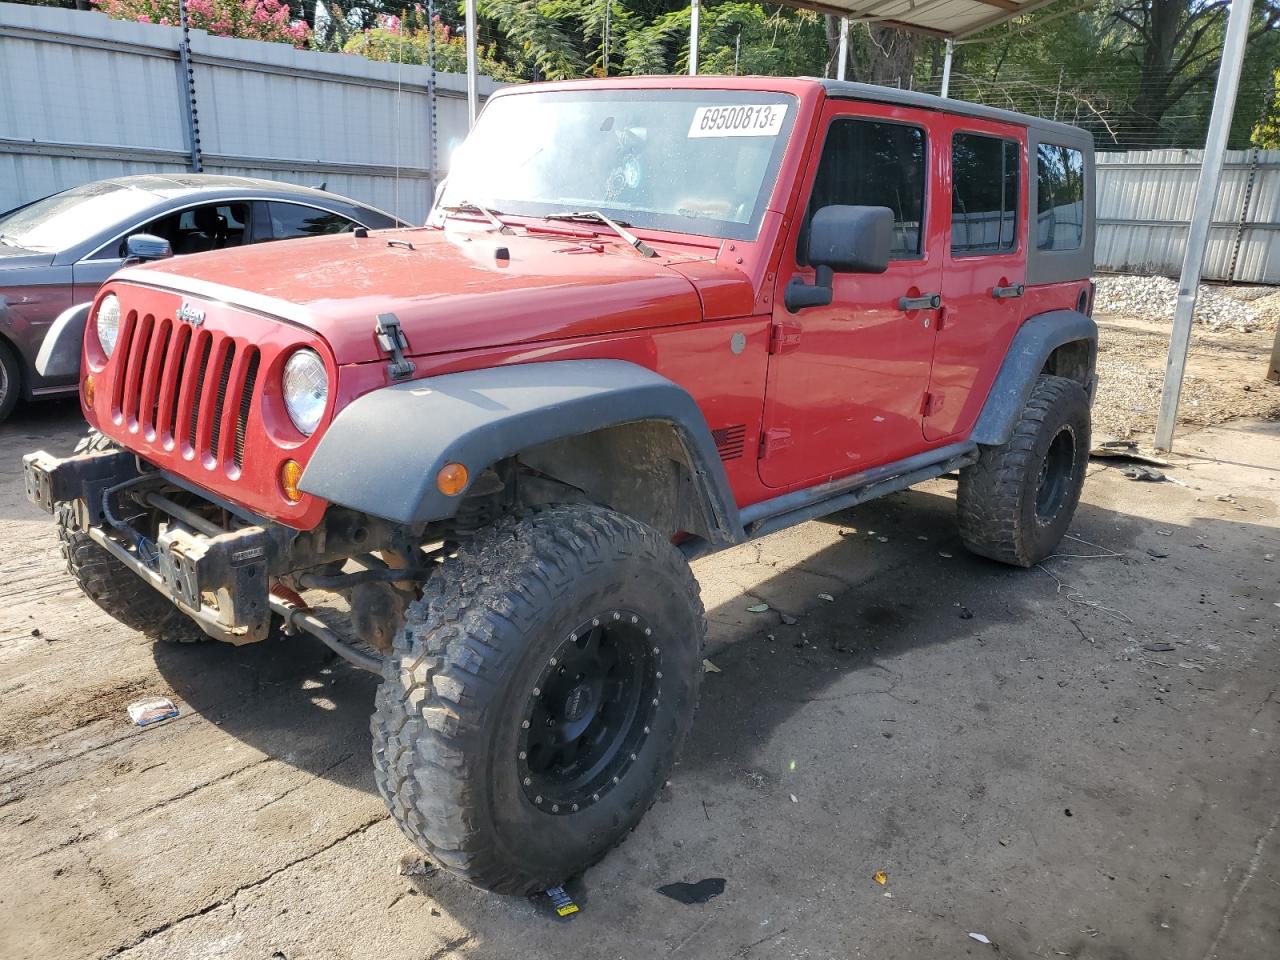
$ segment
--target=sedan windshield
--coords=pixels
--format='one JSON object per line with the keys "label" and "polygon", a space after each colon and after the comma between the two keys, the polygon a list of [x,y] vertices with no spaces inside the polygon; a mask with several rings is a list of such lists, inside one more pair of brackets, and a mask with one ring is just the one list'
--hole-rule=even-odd
{"label": "sedan windshield", "polygon": [[43,252],[57,252],[73,247],[124,221],[132,218],[155,205],[158,199],[156,195],[132,186],[108,181],[97,181],[59,193],[0,216],[0,234],[8,244]]}
{"label": "sedan windshield", "polygon": [[709,90],[607,90],[522,93],[496,97],[487,105],[474,130],[454,154],[439,208],[478,204],[506,214],[542,217],[571,211],[599,211],[628,226],[747,240],[755,237],[773,186],[797,107],[792,96],[768,92]]}

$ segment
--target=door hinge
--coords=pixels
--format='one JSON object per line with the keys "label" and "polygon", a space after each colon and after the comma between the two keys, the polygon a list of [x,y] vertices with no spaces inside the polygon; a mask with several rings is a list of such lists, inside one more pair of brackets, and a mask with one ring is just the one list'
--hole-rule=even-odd
{"label": "door hinge", "polygon": [[379,348],[385,353],[391,355],[392,359],[387,368],[392,380],[401,380],[407,378],[415,371],[416,365],[404,357],[404,351],[409,347],[407,339],[402,330],[398,319],[394,313],[387,313],[376,316],[375,332]]}
{"label": "door hinge", "polygon": [[939,310],[936,321],[935,331],[940,332],[951,323],[954,307],[942,306]]}
{"label": "door hinge", "polygon": [[792,431],[788,428],[771,428],[761,432],[758,459],[764,459],[774,452],[792,445]]}
{"label": "door hinge", "polygon": [[784,353],[798,348],[800,341],[802,329],[799,324],[780,322],[774,322],[771,327],[769,343],[769,353],[772,355]]}

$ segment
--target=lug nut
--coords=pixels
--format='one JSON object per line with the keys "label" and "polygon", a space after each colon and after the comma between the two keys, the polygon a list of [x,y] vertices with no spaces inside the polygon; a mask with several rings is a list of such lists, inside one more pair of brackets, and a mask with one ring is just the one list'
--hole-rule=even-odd
{"label": "lug nut", "polygon": [[[518,757],[522,761],[527,759],[527,753],[524,751],[520,751]],[[647,733],[647,727],[646,730]],[[527,779],[526,782],[527,784]]]}
{"label": "lug nut", "polygon": [[522,729],[527,729],[530,727],[530,723],[528,720],[524,720],[521,725]]}
{"label": "lug nut", "polygon": [[527,786],[531,785],[531,778],[527,777],[525,777],[523,781],[523,785]]}

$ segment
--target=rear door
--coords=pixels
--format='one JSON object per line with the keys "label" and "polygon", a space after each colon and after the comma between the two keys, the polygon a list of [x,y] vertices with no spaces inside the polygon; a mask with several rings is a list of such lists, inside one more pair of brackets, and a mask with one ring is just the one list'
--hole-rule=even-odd
{"label": "rear door", "polygon": [[[941,260],[927,242],[928,219],[936,202],[927,192],[942,174],[924,114],[889,105],[828,100],[802,186],[805,213],[790,232],[779,269],[759,473],[765,484],[778,487],[850,474],[909,455],[921,449],[921,402],[927,385],[932,354],[934,310],[901,307],[900,298],[919,298],[939,291]],[[809,218],[815,210],[828,204],[886,206],[894,211],[894,235],[890,265],[884,274],[834,274],[832,304],[788,312],[781,292],[794,276],[812,284],[815,272],[804,260]]]}
{"label": "rear door", "polygon": [[949,159],[949,192],[950,228],[942,259],[945,264],[942,291],[943,303],[931,377],[925,402],[924,435],[930,442],[967,430],[977,416],[1022,317],[1027,241],[1025,128],[968,118],[955,118],[948,143],[941,144]]}

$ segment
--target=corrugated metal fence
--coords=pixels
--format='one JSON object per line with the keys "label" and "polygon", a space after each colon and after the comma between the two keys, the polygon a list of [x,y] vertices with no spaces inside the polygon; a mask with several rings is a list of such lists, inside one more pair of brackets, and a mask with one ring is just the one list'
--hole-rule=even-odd
{"label": "corrugated metal fence", "polygon": [[[1095,257],[1099,270],[1179,276],[1202,153],[1187,149],[1097,154],[1098,231]],[[1280,150],[1228,151],[1216,202],[1203,275],[1208,280],[1280,284]]]}
{"label": "corrugated metal fence", "polygon": [[[464,76],[437,73],[433,99],[428,67],[369,61],[361,57],[294,50],[289,45],[216,37],[190,30],[191,85],[180,66],[180,28],[110,20],[103,15],[54,8],[0,3],[0,211],[91,180],[134,173],[190,171],[194,128],[199,157],[205,172],[263,177],[314,186],[326,181],[327,188],[421,223],[429,208],[436,176],[467,129]],[[482,77],[482,96],[497,86]]]}

